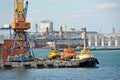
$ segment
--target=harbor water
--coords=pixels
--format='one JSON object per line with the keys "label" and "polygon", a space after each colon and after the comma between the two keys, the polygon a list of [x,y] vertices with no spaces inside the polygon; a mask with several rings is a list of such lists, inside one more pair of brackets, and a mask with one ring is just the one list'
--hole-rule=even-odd
{"label": "harbor water", "polygon": [[[0,72],[0,80],[120,80],[120,50],[100,50],[102,51],[98,50],[100,51],[91,51],[92,54],[98,59],[100,64],[98,66],[100,67],[94,68],[52,68],[48,69],[46,68],[42,69],[32,68],[26,69],[22,68],[8,69],[1,69]],[[34,49],[35,56],[39,58],[40,57],[46,57],[50,50],[48,49]],[[77,51],[78,55],[80,52],[81,51]]]}

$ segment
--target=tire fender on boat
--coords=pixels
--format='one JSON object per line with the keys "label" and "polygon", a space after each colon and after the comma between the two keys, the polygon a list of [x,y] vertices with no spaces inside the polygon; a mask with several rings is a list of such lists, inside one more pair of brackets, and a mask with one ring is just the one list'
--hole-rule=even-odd
{"label": "tire fender on boat", "polygon": [[88,61],[91,61],[91,58],[88,58]]}
{"label": "tire fender on boat", "polygon": [[95,61],[95,58],[92,58],[92,61]]}

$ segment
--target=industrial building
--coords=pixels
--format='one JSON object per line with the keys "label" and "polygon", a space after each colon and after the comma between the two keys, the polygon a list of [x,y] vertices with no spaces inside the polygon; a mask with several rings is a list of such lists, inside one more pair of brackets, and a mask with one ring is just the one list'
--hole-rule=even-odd
{"label": "industrial building", "polygon": [[[64,29],[63,27],[61,31],[61,25],[59,28],[59,31],[54,31],[53,28],[53,22],[46,20],[45,21],[41,21],[40,25],[41,33],[40,31],[36,33],[37,32],[29,32],[29,33],[28,37],[31,42],[33,46],[33,47],[38,48],[51,48],[53,47],[52,43],[53,45],[54,40],[56,40],[56,44],[57,48],[62,48],[67,47],[68,41],[69,38],[72,49],[73,48],[77,48],[83,46],[82,33],[82,31],[80,30],[65,30],[65,27]],[[88,48],[95,48],[93,49],[102,48],[120,48],[120,33],[115,33],[99,34],[98,32],[94,31],[87,31],[87,44]],[[12,31],[9,27],[7,28],[4,27],[0,29],[1,36],[0,41],[2,45],[4,39],[8,39],[13,37],[13,29]],[[45,34],[46,30],[45,28],[47,28],[48,26],[49,35],[42,35]]]}
{"label": "industrial building", "polygon": [[48,28],[49,33],[52,34],[53,30],[53,22],[48,20],[44,20],[40,22],[40,31],[41,33],[45,33],[47,28]]}
{"label": "industrial building", "polygon": [[108,34],[100,34],[92,35],[88,35],[88,45],[89,47],[98,48],[120,48],[120,33],[110,33]]}

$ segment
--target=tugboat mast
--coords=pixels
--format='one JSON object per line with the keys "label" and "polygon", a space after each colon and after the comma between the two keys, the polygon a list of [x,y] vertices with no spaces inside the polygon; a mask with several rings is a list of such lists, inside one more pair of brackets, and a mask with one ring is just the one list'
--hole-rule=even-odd
{"label": "tugboat mast", "polygon": [[86,28],[83,28],[82,36],[84,43],[84,45],[83,49],[85,50],[87,47],[87,45],[86,42],[87,44],[86,39],[86,35],[87,33]]}

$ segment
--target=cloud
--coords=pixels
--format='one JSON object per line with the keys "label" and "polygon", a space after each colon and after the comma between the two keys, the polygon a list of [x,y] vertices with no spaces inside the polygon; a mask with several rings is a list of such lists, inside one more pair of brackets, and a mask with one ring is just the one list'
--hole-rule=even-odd
{"label": "cloud", "polygon": [[72,12],[71,17],[86,17],[97,16],[102,15],[94,12],[88,12],[90,11],[86,12],[79,12],[73,13]]}
{"label": "cloud", "polygon": [[119,4],[117,3],[106,3],[98,5],[95,7],[98,9],[106,9],[119,7]]}

